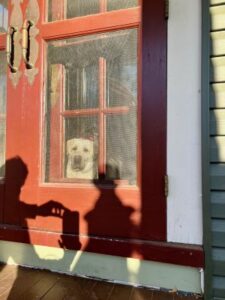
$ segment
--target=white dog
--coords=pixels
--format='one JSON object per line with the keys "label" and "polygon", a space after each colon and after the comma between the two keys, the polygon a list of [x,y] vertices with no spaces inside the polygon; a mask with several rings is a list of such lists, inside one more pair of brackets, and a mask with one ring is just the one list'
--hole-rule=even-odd
{"label": "white dog", "polygon": [[86,179],[96,179],[97,168],[96,162],[97,160],[96,147],[94,141],[88,139],[78,138],[74,138],[67,141],[66,145],[67,157],[66,176],[67,178]]}

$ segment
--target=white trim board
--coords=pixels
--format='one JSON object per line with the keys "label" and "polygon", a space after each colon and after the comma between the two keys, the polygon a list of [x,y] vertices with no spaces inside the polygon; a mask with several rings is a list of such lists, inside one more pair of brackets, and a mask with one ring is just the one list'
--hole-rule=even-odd
{"label": "white trim board", "polygon": [[46,269],[53,271],[82,276],[93,277],[106,280],[128,284],[167,289],[193,293],[201,293],[201,270],[195,268],[155,262],[149,261],[143,261],[136,259],[117,257],[84,252],[80,251],[64,251],[63,249],[41,246],[33,246],[19,243],[0,241],[0,261],[9,264],[16,264],[35,268]]}

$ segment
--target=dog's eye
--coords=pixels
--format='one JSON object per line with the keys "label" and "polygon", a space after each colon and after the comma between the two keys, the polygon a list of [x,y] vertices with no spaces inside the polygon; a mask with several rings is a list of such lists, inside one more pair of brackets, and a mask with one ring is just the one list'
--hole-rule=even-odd
{"label": "dog's eye", "polygon": [[77,146],[76,146],[71,149],[74,151],[76,151],[77,150]]}
{"label": "dog's eye", "polygon": [[90,151],[86,148],[84,148],[83,150],[84,152],[88,152]]}

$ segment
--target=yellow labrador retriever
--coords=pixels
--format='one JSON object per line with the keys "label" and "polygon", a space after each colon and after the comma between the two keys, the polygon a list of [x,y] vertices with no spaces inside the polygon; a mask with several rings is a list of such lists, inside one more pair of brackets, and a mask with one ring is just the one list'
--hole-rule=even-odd
{"label": "yellow labrador retriever", "polygon": [[86,179],[95,179],[96,177],[96,171],[97,169],[96,160],[97,155],[96,154],[96,146],[94,142],[94,141],[88,139],[78,138],[73,138],[69,140],[68,140],[66,144],[67,157],[66,176],[67,178]]}

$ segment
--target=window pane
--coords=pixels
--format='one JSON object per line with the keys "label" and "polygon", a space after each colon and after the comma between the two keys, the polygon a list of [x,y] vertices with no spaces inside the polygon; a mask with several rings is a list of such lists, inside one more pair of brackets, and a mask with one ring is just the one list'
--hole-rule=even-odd
{"label": "window pane", "polygon": [[136,6],[138,6],[138,0],[108,0],[107,7],[107,9],[108,11],[121,9],[130,8]]}
{"label": "window pane", "polygon": [[[98,106],[98,82],[97,80],[99,71],[98,68],[98,61],[86,66],[85,65],[79,68],[72,65],[70,68],[67,68],[66,79],[66,96],[65,109],[67,110],[84,109],[93,108]],[[88,56],[87,59],[88,61]]]}
{"label": "window pane", "polygon": [[48,0],[48,21],[53,21],[72,18],[77,17],[100,13],[101,12],[109,11],[134,7],[138,5],[138,0],[107,0],[109,1],[103,0],[69,0],[65,1],[53,0]]}
{"label": "window pane", "polygon": [[107,117],[106,138],[107,136],[106,151],[107,155],[106,162],[106,177],[109,179],[126,180],[132,185],[136,184],[136,165],[137,157],[136,153],[137,143],[137,118],[135,109],[131,109],[129,113],[122,115],[111,115]]}
{"label": "window pane", "polygon": [[[63,132],[61,133],[55,130],[51,126],[50,128],[47,140],[46,177],[46,181],[51,182],[60,181],[69,179],[74,181],[79,180],[92,180],[97,178],[98,174],[98,120],[96,116],[82,116],[78,117],[71,117],[62,119],[63,126],[62,128]],[[50,123],[51,119],[49,119]]]}
{"label": "window pane", "polygon": [[5,133],[6,125],[6,57],[5,52],[1,51],[0,52],[0,178],[4,177],[5,171],[5,166],[4,168],[5,160],[5,139],[6,131]]}
{"label": "window pane", "polygon": [[122,106],[126,105],[131,106],[136,106],[137,98],[137,33],[138,32],[134,31],[129,34],[122,32],[118,35],[115,47],[118,46],[118,50],[116,51],[118,55],[107,61],[107,90],[106,92],[107,106],[111,107],[116,106]]}
{"label": "window pane", "polygon": [[0,34],[1,32],[5,32],[7,31],[8,21],[8,11],[7,6],[8,1],[6,0],[0,0]]}
{"label": "window pane", "polygon": [[[46,119],[46,140],[45,181],[68,181],[80,179],[97,179],[99,173],[105,173],[107,179],[123,179],[132,184],[136,184],[136,173],[137,105],[137,29],[123,30],[49,42],[47,50],[47,67]],[[73,167],[78,169],[82,155],[86,157],[92,151],[92,172],[87,175],[73,171],[68,172],[68,165],[71,161],[69,151],[70,146],[74,155]],[[76,153],[82,147],[84,154],[77,155]],[[129,157],[126,156],[126,144],[129,150]],[[118,174],[114,171],[118,167]]]}

